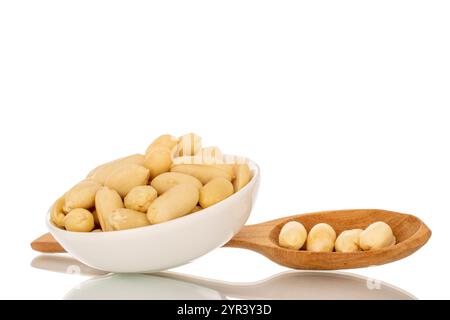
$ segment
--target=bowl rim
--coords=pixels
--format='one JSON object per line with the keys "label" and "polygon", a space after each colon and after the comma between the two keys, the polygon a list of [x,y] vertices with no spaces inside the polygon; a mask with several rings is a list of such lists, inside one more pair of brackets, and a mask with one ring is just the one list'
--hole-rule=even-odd
{"label": "bowl rim", "polygon": [[[254,186],[260,178],[260,167],[252,160],[245,157],[238,157],[241,159],[245,159],[250,168],[253,173],[252,179],[247,184],[247,185],[237,192],[225,199],[209,207],[193,213],[168,221],[159,224],[149,225],[147,226],[129,229],[105,232],[79,232],[64,230],[54,225],[51,221],[51,206],[46,215],[46,224],[51,233],[55,232],[60,233],[77,235],[83,237],[104,237],[113,234],[120,235],[124,235],[132,233],[143,232],[148,229],[158,230],[159,229],[164,228],[164,226],[180,224],[190,220],[196,220],[200,213],[202,215],[214,212],[217,207],[231,201],[240,193]],[[234,155],[224,155],[228,157]]]}

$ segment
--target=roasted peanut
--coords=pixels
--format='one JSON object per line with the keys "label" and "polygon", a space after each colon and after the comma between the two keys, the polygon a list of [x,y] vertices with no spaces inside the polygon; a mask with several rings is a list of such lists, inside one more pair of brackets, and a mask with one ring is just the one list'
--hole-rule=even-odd
{"label": "roasted peanut", "polygon": [[189,183],[193,185],[199,189],[202,188],[202,183],[196,178],[190,175],[185,174],[176,172],[167,172],[159,175],[154,179],[152,180],[151,185],[157,191],[159,195],[162,194],[174,186],[180,184],[185,183]]}
{"label": "roasted peanut", "polygon": [[361,229],[353,229],[351,230],[347,230],[342,232],[337,238],[335,242],[335,248],[336,252],[355,252],[360,251],[359,239],[360,235],[363,230]]}
{"label": "roasted peanut", "polygon": [[304,226],[300,222],[292,221],[285,224],[282,228],[279,235],[279,245],[282,247],[291,249],[298,250],[302,248],[307,238],[307,232]]}
{"label": "roasted peanut", "polygon": [[234,167],[235,177],[235,178],[233,182],[234,187],[234,191],[237,192],[247,185],[248,183],[251,179],[251,172],[248,165],[246,164],[238,164]]}
{"label": "roasted peanut", "polygon": [[51,221],[58,227],[63,228],[64,226],[64,221],[65,215],[63,211],[63,208],[65,204],[65,196],[62,196],[54,203],[51,209],[50,214]]}
{"label": "roasted peanut", "polygon": [[191,133],[180,137],[179,140],[177,147],[176,155],[179,156],[191,156],[197,154],[201,149],[201,137],[193,133]]}
{"label": "roasted peanut", "polygon": [[130,209],[120,208],[115,210],[109,215],[108,220],[109,218],[109,223],[113,230],[123,230],[141,227],[150,225],[150,224],[145,213],[140,212]]}
{"label": "roasted peanut", "polygon": [[309,233],[307,239],[307,250],[315,252],[331,252],[333,251],[336,238],[336,233],[333,228],[329,225],[325,223],[319,223],[312,228]]}
{"label": "roasted peanut", "polygon": [[119,167],[125,164],[129,164],[144,165],[144,155],[139,154],[135,154],[130,156],[123,158],[118,159],[108,163],[101,165],[90,172],[87,177],[88,178],[96,181],[103,185],[107,177]]}
{"label": "roasted peanut", "polygon": [[115,190],[123,197],[125,197],[131,189],[137,186],[144,185],[148,184],[149,176],[149,170],[143,166],[132,164],[126,164],[118,168],[108,176],[104,185]]}
{"label": "roasted peanut", "polygon": [[71,211],[66,215],[64,219],[64,223],[65,229],[69,231],[80,232],[91,232],[94,228],[94,219],[92,213],[86,209],[78,208]]}
{"label": "roasted peanut", "polygon": [[153,179],[157,176],[165,172],[169,171],[172,165],[172,154],[169,148],[163,147],[155,147],[150,149],[146,154],[144,162],[144,166],[150,170],[150,178]]}
{"label": "roasted peanut", "polygon": [[360,233],[359,242],[362,250],[366,250],[379,249],[393,245],[396,243],[396,239],[392,231],[391,227],[387,224],[380,221],[381,222],[376,222],[368,226],[364,231]]}
{"label": "roasted peanut", "polygon": [[180,184],[173,187],[152,202],[147,213],[147,217],[151,224],[155,224],[167,221],[189,214],[197,204],[199,200],[199,191],[193,184]]}
{"label": "roasted peanut", "polygon": [[134,210],[139,212],[146,213],[150,205],[157,197],[157,191],[151,186],[145,185],[147,186],[138,186],[133,188],[126,196],[124,200],[125,207],[128,209]]}
{"label": "roasted peanut", "polygon": [[114,190],[107,187],[101,187],[97,192],[95,200],[96,209],[98,217],[103,232],[104,231],[112,231],[112,227],[109,223],[109,216],[114,210],[119,208],[123,208],[124,206],[122,199],[118,192]]}
{"label": "roasted peanut", "polygon": [[79,208],[89,209],[95,206],[95,195],[98,190],[102,186],[98,181],[87,179],[89,180],[84,180],[77,184],[72,189],[68,191],[65,197],[65,204],[63,210],[67,213],[74,209]]}
{"label": "roasted peanut", "polygon": [[218,177],[213,179],[200,189],[200,194],[199,203],[202,208],[206,208],[211,206],[227,198],[233,194],[233,187],[232,183],[228,180],[222,177]]}
{"label": "roasted peanut", "polygon": [[207,183],[211,180],[218,177],[222,177],[230,181],[232,180],[232,176],[226,171],[209,165],[187,164],[185,165],[178,165],[171,168],[171,172],[177,172],[182,173],[196,177],[203,184]]}

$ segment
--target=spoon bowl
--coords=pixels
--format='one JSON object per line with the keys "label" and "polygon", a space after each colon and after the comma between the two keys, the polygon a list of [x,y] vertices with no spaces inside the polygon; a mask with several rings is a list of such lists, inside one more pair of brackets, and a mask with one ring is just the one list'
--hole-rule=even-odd
{"label": "spoon bowl", "polygon": [[[296,269],[313,270],[330,270],[360,268],[389,263],[409,256],[423,246],[431,236],[431,230],[418,218],[412,215],[377,209],[360,209],[356,210],[344,210],[319,212],[287,217],[255,225],[246,226],[225,246],[249,249],[262,254],[278,264]],[[315,225],[319,223],[329,223],[339,235],[343,230],[358,229],[364,229],[372,223],[382,221],[388,224],[392,229],[397,241],[396,245],[380,249],[350,253],[330,252],[312,252],[304,250],[296,250],[283,248],[278,245],[278,237],[282,227],[289,221],[297,221],[303,224],[308,232]]]}

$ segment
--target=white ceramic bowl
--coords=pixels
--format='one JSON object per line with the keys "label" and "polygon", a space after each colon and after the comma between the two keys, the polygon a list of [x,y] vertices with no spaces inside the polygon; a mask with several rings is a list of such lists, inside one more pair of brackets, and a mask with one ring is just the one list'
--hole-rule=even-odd
{"label": "white ceramic bowl", "polygon": [[249,165],[253,173],[253,178],[243,189],[217,204],[192,214],[167,222],[151,226],[121,231],[97,233],[83,233],[66,231],[58,228],[50,222],[50,215],[47,213],[46,222],[47,226],[51,233],[67,252],[80,261],[94,268],[105,271],[130,273],[137,272],[155,272],[183,265],[227,243],[242,227],[248,219],[258,191],[260,176],[258,165],[249,160]]}

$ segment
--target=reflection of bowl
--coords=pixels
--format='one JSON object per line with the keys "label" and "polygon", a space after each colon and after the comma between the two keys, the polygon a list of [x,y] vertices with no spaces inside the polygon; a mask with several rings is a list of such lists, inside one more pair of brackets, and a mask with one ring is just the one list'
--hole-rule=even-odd
{"label": "reflection of bowl", "polygon": [[221,300],[225,298],[217,291],[185,281],[172,279],[155,275],[133,274],[113,274],[111,275],[91,279],[72,289],[64,298],[68,300],[163,300]]}
{"label": "reflection of bowl", "polygon": [[64,249],[74,257],[86,264],[97,269],[114,272],[135,272],[158,271],[182,265],[207,253],[212,250],[225,244],[240,230],[249,217],[259,186],[259,168],[255,163],[248,161],[254,177],[243,189],[217,204],[192,214],[167,222],[146,227],[120,231],[97,233],[89,233],[69,232],[55,227],[50,221],[50,214],[47,214],[46,223],[51,233]]}

